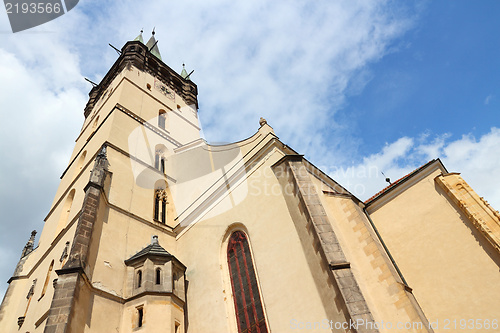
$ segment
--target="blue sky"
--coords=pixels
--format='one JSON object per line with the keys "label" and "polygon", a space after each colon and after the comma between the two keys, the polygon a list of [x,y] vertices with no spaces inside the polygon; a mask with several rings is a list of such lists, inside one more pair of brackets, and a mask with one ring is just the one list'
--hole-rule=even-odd
{"label": "blue sky", "polygon": [[[386,142],[392,142],[403,136],[417,136],[426,131],[435,135],[449,132],[451,140],[459,138],[462,134],[469,133],[479,136],[489,131],[490,127],[498,124],[500,100],[498,95],[500,71],[499,61],[500,49],[497,34],[500,24],[495,18],[500,10],[500,2],[479,1],[473,4],[463,1],[436,1],[427,5],[420,15],[415,27],[407,33],[405,37],[395,44],[397,51],[386,56],[370,67],[371,79],[361,94],[350,98],[348,104],[341,112],[347,116],[365,120],[357,123],[358,136],[371,139],[365,141],[361,154],[369,154],[378,149]],[[381,126],[387,129],[381,132]],[[390,125],[390,129],[383,125]]]}
{"label": "blue sky", "polygon": [[244,139],[257,131],[259,117],[265,117],[280,138],[363,200],[386,186],[382,172],[394,180],[432,159],[440,157],[449,171],[461,172],[466,181],[496,208],[500,208],[500,43],[498,38],[500,1],[394,1],[266,0],[242,1],[217,0],[197,1],[113,1],[83,0],[66,15],[48,23],[21,33],[11,34],[6,12],[0,12],[0,205],[4,217],[0,221],[0,294],[4,292],[22,249],[33,229],[40,231],[55,194],[61,174],[66,167],[76,138],[83,122],[83,110],[91,87],[82,77],[99,82],[118,56],[108,43],[119,47],[136,36],[143,27],[146,40],[155,25],[163,61],[180,72],[184,61],[199,89],[199,113],[205,136],[210,142],[229,142]]}

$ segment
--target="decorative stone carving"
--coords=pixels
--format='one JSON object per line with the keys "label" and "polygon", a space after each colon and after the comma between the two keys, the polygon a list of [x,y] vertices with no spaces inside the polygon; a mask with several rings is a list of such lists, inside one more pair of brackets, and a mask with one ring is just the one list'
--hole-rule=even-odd
{"label": "decorative stone carving", "polygon": [[29,299],[33,296],[35,287],[37,280],[38,279],[34,279],[31,287],[30,288],[26,298]]}
{"label": "decorative stone carving", "polygon": [[18,319],[18,323],[19,329],[23,324],[25,319],[24,315],[23,317],[19,317]]}
{"label": "decorative stone carving", "polygon": [[156,191],[156,195],[159,200],[162,201],[167,202],[168,197],[165,189],[157,189]]}
{"label": "decorative stone carving", "polygon": [[70,242],[68,241],[67,241],[64,249],[62,253],[60,258],[60,262],[63,262],[68,256]]}
{"label": "decorative stone carving", "polygon": [[36,229],[31,232],[31,236],[29,240],[25,246],[23,250],[21,258],[22,258],[29,254],[33,251],[35,238],[37,231],[36,233]]}

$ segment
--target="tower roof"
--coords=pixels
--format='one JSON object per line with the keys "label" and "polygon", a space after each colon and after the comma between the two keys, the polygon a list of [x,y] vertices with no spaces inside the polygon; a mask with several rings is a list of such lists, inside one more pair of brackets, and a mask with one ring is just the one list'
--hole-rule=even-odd
{"label": "tower roof", "polygon": [[141,41],[139,42],[144,43],[142,34],[143,32],[142,28],[140,32],[140,34],[132,41]]}
{"label": "tower roof", "polygon": [[185,64],[181,65],[183,66],[183,68],[180,75],[185,79],[190,80],[190,77],[189,79],[188,74],[185,68]]}
{"label": "tower roof", "polygon": [[155,33],[154,29],[153,29],[151,38],[150,38],[146,44],[146,45],[149,51],[159,59],[162,60],[159,49],[157,45],[157,42],[154,36],[155,34]]}

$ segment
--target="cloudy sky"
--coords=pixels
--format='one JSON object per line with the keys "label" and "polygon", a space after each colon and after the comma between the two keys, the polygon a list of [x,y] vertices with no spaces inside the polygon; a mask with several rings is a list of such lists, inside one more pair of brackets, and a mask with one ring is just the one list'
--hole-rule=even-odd
{"label": "cloudy sky", "polygon": [[146,40],[154,26],[163,60],[179,72],[185,63],[199,89],[199,113],[206,139],[211,142],[229,142],[244,139],[257,131],[259,117],[264,117],[282,140],[332,176],[361,199],[366,199],[386,185],[381,171],[394,180],[434,158],[440,157],[449,171],[460,172],[476,191],[496,208],[500,208],[500,47],[498,38],[500,1],[401,1],[263,0],[241,1],[217,0],[195,1],[111,1],[83,0],[72,11],[47,24],[16,34],[11,32],[6,13],[0,10],[0,209],[0,295],[4,293],[22,249],[33,229],[40,231],[83,121],[83,109],[91,86],[83,77],[99,82],[118,56],[108,43],[120,48],[127,41],[136,37],[143,27]]}

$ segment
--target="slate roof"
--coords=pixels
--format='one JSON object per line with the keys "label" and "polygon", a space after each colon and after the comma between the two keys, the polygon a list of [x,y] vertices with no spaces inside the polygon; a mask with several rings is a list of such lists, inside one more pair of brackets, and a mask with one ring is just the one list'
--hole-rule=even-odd
{"label": "slate roof", "polygon": [[147,246],[125,261],[126,264],[139,258],[146,256],[158,256],[171,257],[172,255],[167,251],[157,242],[152,241],[154,242],[153,243]]}
{"label": "slate roof", "polygon": [[371,197],[364,202],[367,206],[368,205],[377,199],[382,196],[396,187],[400,184],[403,183],[433,163],[437,161],[441,162],[440,161],[440,159],[433,159],[425,164],[406,175],[397,180],[393,182],[388,186]]}

